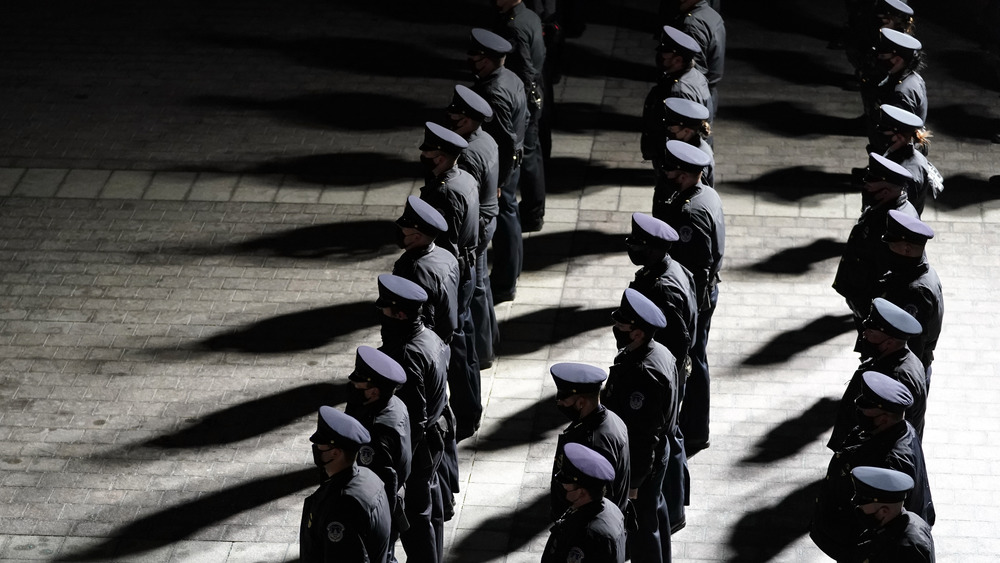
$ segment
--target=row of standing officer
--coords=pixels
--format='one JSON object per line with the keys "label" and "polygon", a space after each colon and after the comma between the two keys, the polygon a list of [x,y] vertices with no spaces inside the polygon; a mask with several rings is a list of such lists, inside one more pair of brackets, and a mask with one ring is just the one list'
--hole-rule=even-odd
{"label": "row of standing officer", "polygon": [[[378,276],[379,306],[381,310],[383,351],[359,347],[356,368],[351,377],[355,389],[345,415],[327,406],[320,410],[317,433],[313,436],[314,458],[326,476],[319,490],[305,502],[300,543],[302,561],[390,561],[397,536],[411,562],[443,560],[443,521],[449,518],[458,484],[457,441],[474,434],[482,413],[478,368],[493,362],[498,335],[490,278],[486,273],[486,250],[495,229],[501,239],[495,242],[500,283],[510,281],[510,299],[520,270],[521,234],[514,192],[523,155],[524,132],[531,124],[525,93],[534,93],[527,83],[503,67],[505,56],[514,49],[510,42],[485,29],[473,29],[468,57],[477,79],[471,88],[456,85],[451,104],[445,109],[447,127],[428,121],[420,149],[426,180],[419,197],[410,196],[398,221],[398,243],[403,252],[390,274]],[[520,15],[519,1],[504,10]],[[493,124],[491,136],[481,125]]]}
{"label": "row of standing officer", "polygon": [[922,439],[933,357],[943,320],[943,296],[940,280],[928,262],[925,247],[935,232],[919,219],[927,194],[936,197],[943,187],[935,168],[926,161],[926,88],[918,72],[923,60],[921,43],[912,36],[913,8],[898,0],[849,3],[851,18],[847,52],[860,80],[869,143],[868,168],[854,171],[861,183],[862,213],[849,238],[834,281],[834,289],[845,298],[858,328],[857,350],[863,360],[847,385],[828,445],[834,453],[822,484],[811,529],[811,538],[831,558],[847,561],[934,561],[931,527],[936,517],[925,467]]}

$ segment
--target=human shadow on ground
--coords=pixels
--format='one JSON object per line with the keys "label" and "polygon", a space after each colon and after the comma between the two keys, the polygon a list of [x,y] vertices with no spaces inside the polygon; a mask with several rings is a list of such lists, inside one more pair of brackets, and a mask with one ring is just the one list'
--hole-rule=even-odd
{"label": "human shadow on ground", "polygon": [[385,182],[414,180],[420,177],[421,172],[417,160],[420,151],[414,150],[412,159],[382,153],[353,151],[349,152],[309,155],[274,159],[249,167],[243,167],[236,171],[244,174],[279,175],[290,176],[301,182],[325,186],[363,186]]}
{"label": "human shadow on ground", "polygon": [[[583,102],[566,102],[553,109],[554,117],[553,128],[558,131],[577,133],[591,130],[637,132],[641,130],[642,125],[640,116],[623,114],[614,112],[598,104]],[[546,171],[548,176],[554,177]]]}
{"label": "human shadow on ground", "polygon": [[414,146],[418,143],[422,123],[432,117],[439,117],[439,108],[431,108],[416,100],[388,94],[367,92],[316,92],[280,98],[266,98],[230,95],[205,95],[188,98],[188,104],[225,111],[257,112],[271,116],[307,129],[335,129],[345,131],[385,131],[414,130]]}
{"label": "human shadow on ground", "polygon": [[740,464],[763,464],[770,463],[791,457],[799,452],[831,428],[838,412],[839,400],[823,397],[796,417],[786,420],[770,431],[753,446],[753,451],[740,460]]}
{"label": "human shadow on ground", "polygon": [[[987,106],[982,104],[948,104],[934,107],[932,116],[927,125],[932,133],[946,135],[959,139],[974,139],[989,140],[1000,131],[1000,114],[996,113]],[[930,144],[929,159],[933,162],[935,158],[935,144],[932,136]]]}
{"label": "human shadow on ground", "polygon": [[832,86],[841,87],[850,76],[844,73],[841,68],[833,68],[818,59],[811,52],[761,48],[727,48],[725,54],[727,59],[742,61],[752,67],[754,72],[771,76],[792,84],[801,85]]}
{"label": "human shadow on ground", "polygon": [[523,270],[536,271],[558,263],[566,262],[573,258],[606,254],[625,254],[625,234],[613,234],[591,229],[557,232],[544,232],[532,235],[524,239],[524,257]]}
{"label": "human shadow on ground", "polygon": [[223,332],[203,340],[198,346],[203,350],[209,352],[229,351],[258,354],[276,354],[316,349],[332,342],[337,338],[379,324],[373,301],[360,301],[294,312],[265,319],[248,326]]}
{"label": "human shadow on ground", "polygon": [[[290,35],[279,37],[268,35],[243,35],[214,33],[195,38],[207,43],[233,49],[256,50],[274,52],[295,63],[319,68],[343,71],[364,76],[381,76],[459,80],[467,80],[468,76],[460,72],[463,67],[465,56],[465,50],[458,50],[446,57],[430,49],[420,42],[410,42],[378,37],[365,37],[342,35],[334,35],[305,37]],[[354,33],[367,33],[367,29],[354,29]]]}
{"label": "human shadow on ground", "polygon": [[646,187],[650,189],[650,206],[652,202],[652,187],[655,182],[655,176],[650,164],[641,165],[637,168],[614,168],[579,157],[553,157],[546,164],[546,174],[551,180],[547,181],[546,192],[552,194],[562,194],[580,191],[588,187],[606,186],[610,189],[620,187]]}
{"label": "human shadow on ground", "polygon": [[[984,50],[952,49],[945,50],[935,50],[929,56],[930,60],[929,65],[933,65],[933,69],[937,72],[943,72],[949,75],[954,79],[972,84],[977,87],[987,90],[988,95],[995,96],[999,86],[994,72],[984,72],[984,69],[992,69],[996,63],[991,55]],[[935,106],[933,111],[935,124],[940,120],[939,108]]]}
{"label": "human shadow on ground", "polygon": [[[507,513],[488,518],[479,523],[475,529],[466,531],[463,539],[451,547],[451,559],[465,563],[484,563],[495,560],[497,556],[511,553],[530,543],[534,537],[543,532],[552,524],[549,518],[550,501],[547,494],[541,494],[528,503]],[[500,538],[496,545],[484,540],[489,537]]]}
{"label": "human shadow on ground", "polygon": [[803,274],[810,271],[812,265],[842,255],[846,243],[829,238],[820,238],[804,246],[782,249],[764,260],[750,265],[744,268],[757,272],[775,274]]}
{"label": "human shadow on ground", "polygon": [[653,52],[656,42],[651,40],[648,61],[641,63],[626,59],[617,58],[596,48],[574,42],[567,42],[563,48],[561,70],[566,76],[621,79],[653,83],[657,77],[657,71],[653,64]]}
{"label": "human shadow on ground", "polygon": [[480,432],[474,450],[481,452],[499,451],[518,445],[537,443],[545,439],[547,434],[566,425],[570,422],[555,408],[555,394],[550,394],[517,412],[507,416],[496,426],[487,433]]}
{"label": "human shadow on ground", "polygon": [[314,225],[266,234],[241,242],[216,245],[192,245],[177,247],[165,247],[147,255],[159,257],[163,255],[206,256],[233,255],[237,256],[276,257],[318,260],[328,260],[338,257],[347,257],[355,259],[369,259],[399,251],[394,238],[397,229],[393,221],[375,220],[363,220]]}
{"label": "human shadow on ground", "polygon": [[802,103],[790,101],[772,101],[745,105],[726,105],[725,110],[725,118],[741,121],[773,133],[793,138],[808,139],[816,139],[828,136],[864,136],[863,123],[856,118],[844,118],[817,112],[812,107]]}
{"label": "human shadow on ground", "polygon": [[350,383],[311,383],[241,403],[212,413],[200,418],[192,425],[177,431],[154,438],[142,444],[142,447],[163,449],[194,448],[233,443],[264,434],[292,423],[304,416],[316,413],[324,405],[335,406],[346,402]]}
{"label": "human shadow on ground", "polygon": [[[555,344],[598,328],[606,328],[610,331],[611,324],[610,315],[615,308],[584,309],[579,306],[558,306],[538,310],[501,322],[500,327],[501,340],[500,351],[501,356],[519,355],[534,352],[548,345]],[[622,284],[622,291],[628,285]]]}
{"label": "human shadow on ground", "polygon": [[799,487],[776,504],[745,513],[732,528],[727,543],[736,554],[727,560],[732,563],[763,563],[771,560],[789,545],[807,533],[814,514],[815,500],[822,482],[816,481]]}
{"label": "human shadow on ground", "polygon": [[835,173],[827,172],[813,166],[794,166],[770,171],[749,181],[739,182],[726,182],[725,186],[764,192],[772,201],[794,202],[808,196],[826,193],[842,193],[853,191],[851,184],[851,177],[849,173]]}
{"label": "human shadow on ground", "polygon": [[189,537],[201,530],[237,514],[296,493],[319,484],[319,476],[314,466],[289,473],[256,479],[213,492],[207,493],[194,500],[160,510],[126,525],[112,532],[110,537],[91,547],[59,557],[56,561],[105,561],[152,551]]}
{"label": "human shadow on ground", "polygon": [[962,174],[948,177],[944,181],[945,190],[938,198],[929,203],[939,208],[956,210],[1000,199],[1000,177],[995,176],[987,180]]}
{"label": "human shadow on ground", "polygon": [[755,352],[742,361],[743,365],[753,366],[772,365],[779,364],[787,361],[794,356],[810,348],[832,339],[842,334],[855,330],[852,314],[845,315],[826,315],[813,320],[802,326],[782,332]]}

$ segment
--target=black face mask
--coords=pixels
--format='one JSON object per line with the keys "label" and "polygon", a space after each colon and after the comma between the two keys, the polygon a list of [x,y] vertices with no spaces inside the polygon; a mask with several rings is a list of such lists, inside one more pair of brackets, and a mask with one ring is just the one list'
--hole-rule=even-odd
{"label": "black face mask", "polygon": [[873,358],[877,358],[880,354],[877,344],[871,342],[864,338],[862,338],[859,343],[859,353],[863,359]]}
{"label": "black face mask", "polygon": [[633,342],[630,335],[632,331],[627,331],[621,330],[616,327],[612,327],[613,334],[618,348],[620,350],[626,347]]}
{"label": "black face mask", "polygon": [[917,267],[921,261],[921,257],[910,257],[888,250],[885,257],[887,263],[891,271],[897,272],[910,270]]}
{"label": "black face mask", "polygon": [[398,248],[405,249],[405,235],[400,228],[397,228],[395,235],[395,242]]}
{"label": "black face mask", "polygon": [[580,416],[580,411],[571,405],[562,405],[557,403],[556,407],[559,411],[561,413],[572,422],[579,420]]}
{"label": "black face mask", "polygon": [[349,410],[362,409],[365,403],[368,399],[365,395],[366,391],[365,389],[359,389],[353,386],[348,387],[347,398],[347,406]]}
{"label": "black face mask", "polygon": [[425,174],[431,174],[435,167],[434,159],[430,157],[427,157],[422,154],[419,158],[421,166]]}
{"label": "black face mask", "polygon": [[316,466],[322,468],[325,464],[321,457],[324,452],[320,450],[316,444],[312,444],[312,451],[313,461]]}
{"label": "black face mask", "polygon": [[875,418],[867,416],[859,409],[856,412],[856,416],[859,428],[866,433],[870,433],[875,430],[876,425],[875,422]]}
{"label": "black face mask", "polygon": [[413,333],[414,322],[408,319],[397,319],[382,315],[380,331],[383,343],[397,344],[406,340]]}
{"label": "black face mask", "polygon": [[865,513],[860,506],[855,506],[855,514],[860,530],[876,529],[880,527],[879,521],[875,513],[869,514]]}
{"label": "black face mask", "polygon": [[652,258],[650,249],[645,245],[627,245],[626,247],[629,258],[632,263],[637,266],[644,266],[648,265],[653,261]]}

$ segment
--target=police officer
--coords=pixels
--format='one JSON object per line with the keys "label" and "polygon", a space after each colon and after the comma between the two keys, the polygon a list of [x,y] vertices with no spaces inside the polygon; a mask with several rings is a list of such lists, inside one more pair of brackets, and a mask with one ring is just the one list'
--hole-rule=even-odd
{"label": "police officer", "polygon": [[708,121],[709,115],[708,109],[700,103],[681,98],[669,98],[664,101],[665,109],[665,124],[667,128],[667,140],[677,140],[685,142],[700,149],[710,157],[710,162],[705,168],[702,175],[702,182],[709,187],[714,187],[714,151],[708,141],[711,133],[711,126]]}
{"label": "police officer", "polygon": [[698,103],[707,108],[711,106],[711,96],[706,79],[694,66],[693,57],[701,49],[691,37],[672,27],[665,26],[656,53],[656,65],[661,73],[655,85],[651,88],[644,101],[640,145],[643,159],[652,161],[655,170],[664,157],[663,152],[666,141],[671,138],[664,103],[668,98],[683,98]]}
{"label": "police officer", "polygon": [[898,470],[910,476],[915,482],[914,490],[905,503],[906,509],[919,515],[933,526],[935,516],[922,448],[913,428],[904,418],[904,412],[912,403],[912,396],[903,384],[883,374],[867,371],[862,378],[862,392],[856,401],[859,422],[840,446],[836,448],[816,501],[816,509],[810,533],[813,540],[829,557],[839,560],[847,560],[853,552],[857,536],[857,526],[851,501],[853,490],[850,474],[852,469],[859,466],[872,466]]}
{"label": "police officer", "polygon": [[358,454],[358,465],[369,468],[382,480],[393,517],[393,522],[390,546],[394,543],[400,532],[408,527],[403,512],[403,503],[399,493],[410,474],[412,453],[410,423],[407,408],[399,397],[395,396],[395,390],[406,382],[406,375],[401,366],[393,359],[384,353],[372,347],[360,346],[356,351],[355,370],[348,376],[353,386],[344,412],[361,422],[370,435],[370,443],[362,446]]}
{"label": "police officer", "polygon": [[450,371],[451,403],[458,421],[458,438],[462,439],[470,436],[478,429],[482,412],[478,358],[475,351],[475,336],[471,312],[471,304],[475,286],[474,275],[479,228],[479,198],[478,187],[474,178],[456,166],[458,156],[469,144],[456,133],[434,123],[426,122],[424,142],[420,146],[422,162],[429,173],[419,197],[440,211],[448,224],[448,233],[444,240],[438,239],[439,243],[456,257],[459,265],[458,328],[451,341],[452,350]]}
{"label": "police officer", "polygon": [[934,563],[934,547],[930,525],[919,516],[906,510],[903,505],[909,493],[913,490],[914,482],[910,476],[895,470],[876,467],[863,466],[852,469],[855,491],[853,502],[863,530],[857,548],[856,560],[874,563]]}
{"label": "police officer", "polygon": [[669,451],[668,436],[672,435],[676,426],[680,401],[676,360],[664,346],[653,340],[654,333],[666,325],[666,320],[661,310],[650,300],[634,289],[625,289],[619,308],[612,313],[613,333],[619,349],[602,396],[602,402],[625,422],[628,432],[631,471],[629,497],[633,499],[638,527],[635,533],[630,533],[628,540],[632,560],[637,563],[670,561],[671,556],[669,515],[662,491],[666,462]]}
{"label": "police officer", "polygon": [[601,369],[590,365],[575,363],[557,363],[549,369],[557,389],[556,406],[571,422],[558,437],[552,474],[551,517],[556,521],[570,506],[558,476],[565,463],[565,446],[570,443],[582,444],[598,452],[610,462],[616,476],[608,485],[604,495],[625,514],[628,500],[630,463],[627,428],[620,417],[600,403],[601,384],[607,379],[607,374]]}
{"label": "police officer", "polygon": [[458,327],[458,293],[460,273],[457,260],[451,253],[435,244],[435,240],[447,232],[448,226],[443,216],[430,204],[416,196],[410,195],[407,199],[402,215],[395,221],[398,228],[398,244],[404,251],[394,264],[392,273],[416,283],[426,291],[428,297],[423,309],[424,324],[435,331],[444,342],[451,342]]}
{"label": "police officer", "polygon": [[864,71],[870,68],[875,50],[880,37],[880,29],[886,28],[913,35],[914,19],[914,9],[901,0],[878,0],[874,3],[870,0],[854,7],[855,12],[851,18],[851,26],[848,30],[848,39],[845,46],[846,56],[857,71]]}
{"label": "police officer", "polygon": [[908,202],[905,187],[912,175],[900,165],[874,153],[870,153],[862,194],[862,212],[850,234],[833,283],[834,290],[845,298],[860,332],[860,321],[867,316],[875,284],[887,270],[884,258],[885,253],[881,238],[885,231],[888,212],[895,209],[913,217],[919,216],[913,206]]}
{"label": "police officer", "polygon": [[[439,479],[446,439],[454,440],[454,434],[446,436],[445,414],[448,410],[446,386],[450,349],[434,332],[424,327],[421,312],[428,295],[419,285],[398,276],[382,274],[378,278],[379,295],[376,305],[382,312],[382,352],[398,362],[407,378],[397,394],[406,406],[410,419],[412,459],[410,475],[406,482],[405,497],[405,512],[409,526],[401,535],[402,543],[410,561],[441,561],[443,545],[443,495],[451,496],[450,486],[445,493]],[[453,463],[457,474],[457,457]]]}
{"label": "police officer", "polygon": [[484,128],[497,142],[500,161],[499,177],[500,195],[497,228],[493,242],[494,260],[491,281],[494,304],[512,300],[516,293],[516,282],[521,272],[523,257],[523,245],[518,205],[516,197],[526,129],[528,122],[528,109],[522,80],[517,75],[504,67],[505,56],[513,49],[512,44],[495,33],[476,27],[471,33],[468,61],[475,76],[475,82],[472,89],[489,103],[494,112],[494,119],[486,123]]}
{"label": "police officer", "polygon": [[382,482],[376,474],[366,467],[359,467],[356,462],[360,448],[370,442],[370,434],[359,421],[329,406],[322,406],[319,410],[317,430],[310,438],[314,462],[323,472],[323,481],[319,488],[305,500],[300,531],[300,560],[305,563],[323,562],[336,563],[346,561],[385,561],[388,555],[391,520],[391,512]]}
{"label": "police officer", "polygon": [[496,0],[499,15],[494,31],[509,41],[513,49],[507,57],[505,65],[523,81],[528,112],[528,117],[523,146],[523,159],[518,187],[522,193],[519,209],[522,232],[540,231],[544,223],[545,205],[545,177],[539,127],[545,87],[542,71],[545,64],[546,52],[541,21],[538,15],[519,0]]}
{"label": "police officer", "polygon": [[480,125],[493,119],[493,110],[483,98],[464,85],[456,85],[451,103],[446,110],[452,129],[469,143],[458,159],[458,166],[476,179],[479,187],[479,243],[476,254],[475,283],[471,310],[476,341],[476,349],[481,370],[491,366],[495,356],[495,348],[499,339],[499,333],[490,284],[486,252],[496,230],[499,190],[499,159],[497,143]]}
{"label": "police officer", "polygon": [[927,196],[937,197],[943,189],[942,179],[936,168],[930,164],[924,154],[930,133],[925,129],[923,120],[908,111],[884,103],[880,108],[880,117],[877,127],[881,134],[880,140],[882,144],[873,150],[881,153],[890,160],[899,164],[912,175],[906,186],[907,198],[914,206],[918,214],[922,213]]}
{"label": "police officer", "polygon": [[867,121],[867,132],[871,145],[877,145],[880,134],[877,130],[876,123],[879,116],[879,106],[887,104],[901,108],[914,114],[926,123],[928,107],[926,86],[920,72],[924,65],[924,58],[921,41],[909,35],[892,29],[882,28],[880,32],[880,36],[872,69],[862,77],[861,88],[861,95]]}
{"label": "police officer", "polygon": [[626,532],[623,515],[618,506],[605,497],[606,490],[615,477],[615,471],[610,462],[598,452],[579,443],[568,443],[565,447],[565,455],[562,467],[556,476],[569,507],[552,528],[541,559],[542,563],[586,562],[609,563],[623,563],[625,559]]}
{"label": "police officer", "polygon": [[640,267],[629,287],[638,291],[655,303],[665,315],[667,326],[655,334],[655,339],[666,346],[678,361],[678,371],[685,377],[690,371],[689,353],[696,332],[698,300],[693,276],[685,267],[671,257],[669,251],[678,238],[677,232],[669,225],[659,219],[643,213],[633,213],[631,233],[625,240],[627,252],[631,262]]}
{"label": "police officer", "polygon": [[726,45],[726,31],[722,17],[704,0],[661,0],[661,13],[665,18],[664,23],[679,29],[695,39],[700,47],[700,54],[695,54],[695,64],[699,71],[705,74],[711,94],[711,105],[708,105],[713,121],[718,109],[718,85],[723,77]]}
{"label": "police officer", "polygon": [[936,271],[928,263],[925,247],[928,240],[934,237],[934,231],[927,225],[919,220],[892,209],[888,214],[886,233],[881,238],[888,248],[886,256],[889,270],[877,284],[875,293],[891,303],[896,303],[919,322],[923,329],[919,334],[908,339],[907,345],[920,360],[926,371],[928,392],[930,385],[931,366],[943,321],[944,310],[942,285]]}
{"label": "police officer", "polygon": [[698,306],[697,328],[691,353],[692,369],[686,385],[681,413],[680,424],[688,457],[709,446],[710,377],[707,355],[707,346],[712,316],[717,305],[719,276],[725,248],[725,221],[721,200],[715,190],[701,183],[701,173],[710,160],[706,153],[682,141],[667,141],[666,156],[661,172],[665,179],[663,186],[654,192],[653,215],[672,226],[678,232],[678,240],[671,248],[671,256],[692,273],[695,283]]}
{"label": "police officer", "polygon": [[921,324],[904,310],[883,298],[876,298],[872,303],[870,314],[863,323],[864,328],[859,345],[864,359],[848,384],[841,402],[828,447],[835,450],[850,430],[857,423],[853,401],[860,393],[862,375],[870,370],[884,374],[905,385],[914,400],[907,410],[907,420],[915,428],[918,438],[922,436],[926,408],[927,392],[925,369],[919,359],[907,346],[907,341],[922,332]]}
{"label": "police officer", "polygon": [[[689,354],[697,324],[697,301],[693,277],[689,271],[670,257],[668,252],[672,244],[678,240],[677,232],[664,222],[645,214],[634,213],[632,217],[632,231],[626,242],[630,259],[639,269],[629,287],[638,291],[659,307],[666,318],[666,327],[656,332],[654,338],[666,347],[677,360],[679,392],[680,397],[684,396],[685,381],[691,369]],[[674,433],[668,435],[669,453],[663,487],[673,533],[684,527],[686,522],[684,506],[689,504],[689,473],[682,432],[677,425]]]}

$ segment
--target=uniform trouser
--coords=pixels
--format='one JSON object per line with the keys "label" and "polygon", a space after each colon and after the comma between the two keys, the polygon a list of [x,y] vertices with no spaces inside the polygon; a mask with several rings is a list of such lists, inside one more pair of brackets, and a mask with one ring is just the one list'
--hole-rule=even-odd
{"label": "uniform trouser", "polygon": [[523,149],[523,163],[521,167],[521,175],[518,184],[521,195],[521,201],[519,205],[521,224],[528,225],[537,223],[543,219],[545,212],[545,204],[546,190],[543,159],[539,136],[539,123],[540,111],[536,110],[530,113],[525,135]]}
{"label": "uniform trouser", "polygon": [[442,503],[441,490],[438,484],[438,471],[442,460],[443,444],[441,433],[435,424],[426,431],[424,440],[414,449],[411,465],[411,473],[406,483],[405,496],[405,510],[410,528],[399,535],[409,563],[437,563],[443,560],[443,552],[439,546],[443,546],[443,519],[435,516],[442,513]]}
{"label": "uniform trouser", "polygon": [[484,364],[494,359],[495,355],[494,348],[499,339],[499,332],[491,290],[486,253],[489,244],[496,230],[497,220],[491,217],[480,234],[480,243],[476,256],[475,285],[471,309],[475,334],[475,343],[477,356],[480,364]]}
{"label": "uniform trouser", "polygon": [[638,529],[627,537],[628,545],[633,563],[667,563],[671,561],[670,521],[662,490],[662,484],[665,472],[664,464],[661,460],[656,462],[645,482],[638,488],[637,497],[633,502]]}
{"label": "uniform trouser", "polygon": [[448,373],[448,384],[450,395],[450,404],[457,420],[457,432],[459,439],[471,436],[478,427],[483,409],[481,398],[481,386],[477,355],[475,349],[475,333],[472,320],[471,305],[475,285],[473,265],[470,264],[468,270],[462,273],[458,295],[458,304],[459,310],[458,325],[451,341],[451,355]]}
{"label": "uniform trouser", "polygon": [[678,429],[673,437],[667,436],[667,442],[669,449],[662,489],[668,513],[672,534],[680,530],[686,524],[685,506],[689,504],[690,482],[690,477],[682,432]]}
{"label": "uniform trouser", "polygon": [[491,287],[494,295],[508,295],[513,293],[522,268],[523,254],[523,245],[519,209],[516,198],[516,193],[520,175],[520,167],[516,166],[510,172],[507,179],[501,187],[496,231],[493,240],[493,267],[490,276]]}
{"label": "uniform trouser", "polygon": [[698,311],[696,341],[691,348],[692,372],[686,383],[680,415],[679,424],[687,445],[700,446],[709,440],[710,382],[707,354],[708,337],[712,318],[718,299],[718,285],[711,289],[709,309]]}

